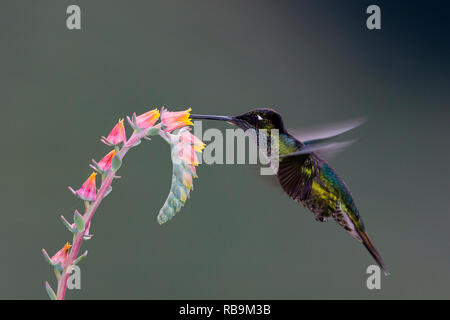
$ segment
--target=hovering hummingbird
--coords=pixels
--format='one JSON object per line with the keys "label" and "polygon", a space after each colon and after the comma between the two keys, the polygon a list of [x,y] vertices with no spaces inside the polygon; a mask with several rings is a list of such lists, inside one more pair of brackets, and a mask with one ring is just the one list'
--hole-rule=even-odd
{"label": "hovering hummingbird", "polygon": [[253,110],[238,116],[194,115],[190,118],[201,120],[205,119],[226,121],[244,130],[253,129],[257,132],[261,129],[278,129],[279,135],[279,163],[276,175],[283,190],[293,199],[308,209],[314,214],[317,221],[324,222],[332,218],[354,238],[363,244],[383,270],[386,276],[390,274],[383,261],[367,234],[361,217],[348,188],[344,182],[321,155],[345,147],[347,143],[327,143],[328,139],[354,128],[355,124],[350,125],[346,128],[323,131],[311,139],[301,141],[287,131],[279,113],[272,109],[266,108]]}

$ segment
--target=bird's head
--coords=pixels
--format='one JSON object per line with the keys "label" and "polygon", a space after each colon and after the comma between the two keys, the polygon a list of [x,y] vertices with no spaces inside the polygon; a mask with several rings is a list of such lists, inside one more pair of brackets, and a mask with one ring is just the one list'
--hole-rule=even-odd
{"label": "bird's head", "polygon": [[192,114],[191,118],[195,120],[202,120],[204,119],[225,121],[229,123],[237,126],[245,130],[250,128],[255,130],[264,129],[270,130],[273,129],[278,129],[282,133],[286,131],[284,127],[283,121],[279,113],[272,109],[266,108],[261,108],[252,110],[240,115],[236,116],[226,116],[204,115],[200,115]]}

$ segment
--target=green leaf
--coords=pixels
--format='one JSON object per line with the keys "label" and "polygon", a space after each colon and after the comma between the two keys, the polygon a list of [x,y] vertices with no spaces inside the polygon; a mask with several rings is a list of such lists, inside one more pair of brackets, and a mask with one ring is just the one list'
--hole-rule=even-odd
{"label": "green leaf", "polygon": [[55,293],[47,281],[46,280],[45,285],[46,291],[48,295],[51,300],[57,300],[57,297]]}
{"label": "green leaf", "polygon": [[160,128],[158,127],[153,127],[149,129],[148,130],[146,133],[147,136],[153,136],[159,134]]}
{"label": "green leaf", "polygon": [[88,251],[86,251],[76,259],[73,263],[75,265],[76,265],[84,259],[87,255]]}
{"label": "green leaf", "polygon": [[42,252],[46,261],[52,266],[54,266],[54,264],[51,260],[51,259],[45,249],[42,249]]}
{"label": "green leaf", "polygon": [[74,213],[74,221],[78,232],[84,232],[85,228],[85,223],[83,218],[80,213],[76,210]]}
{"label": "green leaf", "polygon": [[111,164],[111,168],[113,171],[117,171],[121,166],[122,164],[122,160],[119,155],[116,154],[112,160]]}
{"label": "green leaf", "polygon": [[64,269],[63,268],[61,264],[61,262],[58,262],[55,266],[54,264],[55,269],[59,271],[59,272],[63,272]]}
{"label": "green leaf", "polygon": [[76,233],[76,231],[72,226],[65,218],[65,217],[61,215],[61,220],[62,218],[63,223],[66,227],[67,229],[73,233]]}
{"label": "green leaf", "polygon": [[109,195],[112,191],[112,186],[109,186],[109,187],[104,196],[105,197]]}
{"label": "green leaf", "polygon": [[54,272],[57,280],[58,282],[61,276],[61,272],[55,268],[54,267]]}

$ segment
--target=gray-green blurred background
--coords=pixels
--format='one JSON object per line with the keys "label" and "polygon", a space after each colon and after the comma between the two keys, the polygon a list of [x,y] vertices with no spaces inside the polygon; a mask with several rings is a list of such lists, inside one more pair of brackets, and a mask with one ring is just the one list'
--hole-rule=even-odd
{"label": "gray-green blurred background", "polygon": [[[90,173],[89,160],[101,158],[109,149],[98,141],[100,136],[107,134],[119,117],[162,105],[178,110],[190,105],[195,113],[237,114],[258,106],[273,106],[284,116],[287,127],[318,125],[365,115],[369,121],[350,135],[360,140],[331,162],[351,189],[371,237],[393,273],[382,281],[382,290],[366,289],[366,267],[374,263],[366,250],[333,222],[317,223],[311,214],[291,200],[279,190],[263,182],[253,169],[243,165],[200,166],[193,194],[181,213],[161,227],[155,218],[168,193],[171,173],[168,145],[157,138],[136,148],[126,158],[112,194],[102,203],[90,228],[95,237],[82,245],[90,253],[81,265],[83,290],[67,292],[70,299],[216,299],[417,298],[450,298],[449,149],[450,56],[448,7],[445,2],[377,1],[382,13],[382,31],[369,31],[366,27],[366,9],[373,1],[39,1],[12,1],[0,2],[0,50],[1,166],[0,298],[46,299],[44,281],[56,286],[53,273],[40,254],[43,247],[52,255],[72,238],[59,220],[61,213],[70,219],[74,209],[82,206],[67,189],[68,184],[78,188]],[[67,31],[65,10],[69,4],[78,4],[82,11],[82,31]],[[204,129],[215,125],[224,130],[226,125],[204,122]]]}

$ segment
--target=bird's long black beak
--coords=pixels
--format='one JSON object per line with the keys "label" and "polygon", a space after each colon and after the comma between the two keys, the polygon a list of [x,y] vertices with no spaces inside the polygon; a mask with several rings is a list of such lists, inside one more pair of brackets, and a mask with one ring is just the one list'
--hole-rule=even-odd
{"label": "bird's long black beak", "polygon": [[225,121],[232,124],[236,124],[236,118],[234,117],[226,116],[208,115],[203,115],[191,114],[190,118],[194,120],[214,120]]}

